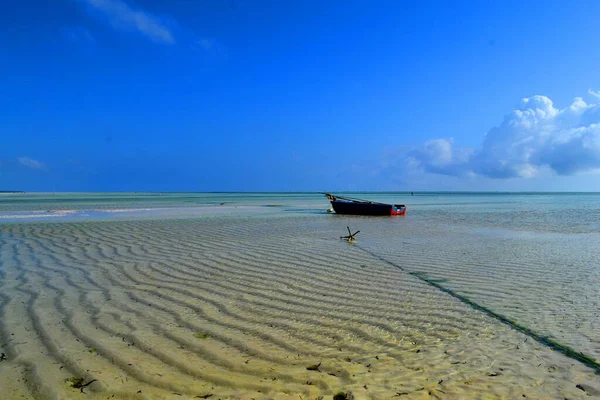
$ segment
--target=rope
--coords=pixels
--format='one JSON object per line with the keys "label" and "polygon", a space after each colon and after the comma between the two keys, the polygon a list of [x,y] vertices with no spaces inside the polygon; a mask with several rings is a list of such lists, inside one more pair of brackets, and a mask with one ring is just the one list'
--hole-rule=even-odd
{"label": "rope", "polygon": [[401,266],[394,263],[358,245],[354,245],[364,252],[389,265],[413,276],[431,286],[451,296],[474,309],[481,312],[522,333],[537,341],[539,343],[551,349],[559,352],[570,358],[578,361],[587,366],[600,372],[600,362],[585,354],[546,336],[541,335],[530,329],[509,318],[475,302],[464,296],[459,294],[452,290],[444,287],[434,280],[429,278],[423,273],[408,271]]}

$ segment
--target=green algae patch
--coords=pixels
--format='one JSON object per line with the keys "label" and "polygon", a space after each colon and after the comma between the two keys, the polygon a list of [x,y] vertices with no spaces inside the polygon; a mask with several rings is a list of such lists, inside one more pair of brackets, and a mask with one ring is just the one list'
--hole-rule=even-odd
{"label": "green algae patch", "polygon": [[212,337],[209,333],[206,333],[198,332],[194,334],[194,337],[200,339],[208,339]]}

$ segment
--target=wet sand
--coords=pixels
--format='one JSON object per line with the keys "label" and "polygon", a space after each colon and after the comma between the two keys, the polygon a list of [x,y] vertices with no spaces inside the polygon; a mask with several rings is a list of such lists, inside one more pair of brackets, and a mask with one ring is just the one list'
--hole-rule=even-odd
{"label": "wet sand", "polygon": [[[7,358],[0,362],[0,385],[3,399],[52,398],[84,398],[161,399],[305,399],[330,398],[339,391],[351,391],[357,399],[590,398],[599,386],[596,371],[560,354],[379,259],[339,239],[349,221],[363,226],[358,243],[415,270],[439,271],[431,266],[444,264],[449,258],[460,270],[468,266],[467,258],[458,260],[431,236],[432,249],[413,243],[410,251],[384,245],[391,231],[408,240],[400,220],[379,225],[371,219],[326,218],[311,216],[279,217],[266,215],[244,218],[223,215],[186,220],[128,221],[12,224],[0,226],[0,351]],[[84,388],[71,388],[69,378],[83,378]],[[485,279],[466,280],[468,288]]]}

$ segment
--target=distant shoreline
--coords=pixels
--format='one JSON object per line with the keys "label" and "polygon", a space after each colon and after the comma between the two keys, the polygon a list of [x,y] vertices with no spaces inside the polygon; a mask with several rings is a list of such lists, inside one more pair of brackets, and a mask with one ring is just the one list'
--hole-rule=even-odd
{"label": "distant shoreline", "polygon": [[[325,192],[165,192],[62,192],[58,191],[50,192],[20,191],[0,190],[0,195],[4,202],[10,198],[19,201],[27,198],[29,202],[36,198],[48,201],[52,199],[59,200],[76,200],[80,197],[90,197],[100,201],[109,200],[126,199],[138,201],[155,200],[163,199],[165,201],[176,200],[177,197],[189,197],[204,196],[212,198],[225,197],[220,202],[230,201],[232,196],[236,197],[241,196],[251,199],[261,197],[269,198],[276,196],[306,198],[314,198],[323,196]],[[495,191],[401,191],[394,192],[360,191],[353,192],[342,191],[329,192],[338,195],[347,195],[360,198],[368,198],[382,196],[407,197],[413,199],[446,196],[457,199],[465,197],[476,196],[488,197],[493,196],[497,198],[507,196],[555,196],[559,197],[566,196],[599,196],[600,192],[517,192]]]}
{"label": "distant shoreline", "polygon": [[[189,194],[234,194],[257,195],[276,195],[280,194],[291,195],[297,194],[302,195],[309,195],[314,194],[323,195],[327,192],[313,191],[283,191],[279,192],[273,191],[129,191],[111,191],[107,192],[93,191],[76,192],[68,191],[12,191],[0,190],[0,194],[16,194],[47,195],[98,194],[133,195],[166,195]],[[363,194],[367,195],[371,194],[386,195],[494,195],[492,194],[507,195],[573,195],[600,194],[600,191],[550,191],[546,192],[542,191],[330,191],[327,193],[346,194]]]}

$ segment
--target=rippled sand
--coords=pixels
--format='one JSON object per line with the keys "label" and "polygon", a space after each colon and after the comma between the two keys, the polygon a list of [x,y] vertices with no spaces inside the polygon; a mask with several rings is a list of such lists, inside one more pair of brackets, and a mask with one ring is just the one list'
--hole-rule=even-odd
{"label": "rippled sand", "polygon": [[[319,215],[279,217],[261,215],[242,219],[226,216],[182,220],[17,224],[0,226],[0,351],[7,359],[0,362],[0,398],[83,398],[112,398],[308,399],[329,398],[338,391],[352,391],[357,399],[484,398],[589,398],[599,386],[596,371],[548,348],[353,245],[338,240],[348,223],[362,230],[357,243],[413,271],[445,272],[462,288],[507,296],[514,295],[482,278],[472,279],[462,270],[478,260],[459,253],[458,247],[425,230],[412,235],[407,220],[345,218]],[[94,381],[80,390],[69,386],[68,378],[83,377],[82,385]],[[457,269],[452,274],[447,262]]]}
{"label": "rippled sand", "polygon": [[[435,279],[443,279],[443,285],[500,314],[511,318],[543,335],[558,341],[600,361],[600,267],[600,234],[566,234],[508,231],[500,229],[469,229],[458,227],[444,229],[441,236],[438,226],[428,231],[424,229],[400,237],[392,235],[391,230],[376,233],[372,240],[372,250],[411,272],[423,272]],[[402,247],[401,253],[393,250]]]}

